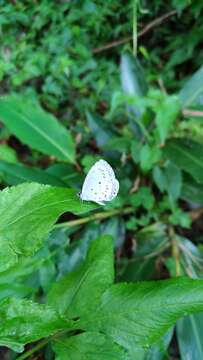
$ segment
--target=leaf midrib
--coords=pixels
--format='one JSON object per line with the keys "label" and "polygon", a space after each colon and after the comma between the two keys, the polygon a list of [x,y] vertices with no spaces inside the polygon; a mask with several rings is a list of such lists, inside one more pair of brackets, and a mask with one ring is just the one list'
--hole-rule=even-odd
{"label": "leaf midrib", "polygon": [[[40,207],[36,208],[33,210],[25,214],[18,217],[18,218],[11,222],[6,224],[6,225],[1,228],[1,225],[0,228],[2,230],[6,227],[7,229],[7,227],[12,225],[17,222],[23,218],[31,215],[37,211],[38,211],[47,207],[51,207],[57,204],[63,203],[68,202],[66,203],[73,201],[72,199],[68,199],[60,201],[59,201],[47,204]],[[69,211],[68,208],[67,211]]]}
{"label": "leaf midrib", "polygon": [[[19,112],[12,108],[13,109],[9,109],[10,112],[12,112],[18,116],[20,116],[25,123],[32,128],[37,132],[49,142],[63,154],[68,160],[72,162],[72,160],[70,156],[64,151],[64,149],[51,138],[43,131],[38,127],[36,126],[32,123],[26,120],[28,119],[22,114],[19,114]],[[5,107],[9,107],[5,104],[4,105]]]}

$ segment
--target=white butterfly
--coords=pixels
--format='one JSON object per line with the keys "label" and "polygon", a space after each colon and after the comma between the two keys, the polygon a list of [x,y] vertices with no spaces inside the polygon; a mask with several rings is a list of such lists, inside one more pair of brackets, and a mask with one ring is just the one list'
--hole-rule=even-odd
{"label": "white butterfly", "polygon": [[80,195],[81,200],[92,201],[105,206],[105,202],[111,201],[114,197],[115,198],[119,190],[119,183],[115,176],[114,172],[110,165],[104,160],[99,160],[92,166],[87,175],[84,181]]}

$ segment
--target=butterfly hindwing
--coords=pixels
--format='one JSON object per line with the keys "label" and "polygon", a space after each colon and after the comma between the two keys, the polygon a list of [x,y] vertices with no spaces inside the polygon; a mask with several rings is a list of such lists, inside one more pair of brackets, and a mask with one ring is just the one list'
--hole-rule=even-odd
{"label": "butterfly hindwing", "polygon": [[82,188],[82,192],[80,196],[82,200],[87,200],[96,202],[103,205],[105,201],[109,201],[113,199],[117,194],[119,188],[119,184],[115,177],[113,170],[107,162],[103,160],[100,160],[94,164],[88,173],[86,177]]}

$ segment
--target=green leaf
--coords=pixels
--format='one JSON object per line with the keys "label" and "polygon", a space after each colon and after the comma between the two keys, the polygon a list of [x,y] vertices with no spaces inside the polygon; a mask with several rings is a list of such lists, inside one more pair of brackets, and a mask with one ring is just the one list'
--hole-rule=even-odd
{"label": "green leaf", "polygon": [[45,154],[51,155],[61,160],[73,163],[75,159],[75,153],[74,144],[69,131],[59,123],[53,115],[43,110],[37,102],[19,95],[11,95],[7,96],[1,97],[0,102],[0,116],[1,120],[12,133],[24,143],[37,150]]}
{"label": "green leaf", "polygon": [[81,334],[65,339],[60,339],[53,342],[53,347],[56,354],[56,360],[67,360],[67,353],[68,355],[68,359],[73,360],[126,360],[128,359],[127,355],[123,349],[117,345],[110,339],[106,336],[102,334],[95,332],[89,332]]}
{"label": "green leaf", "polygon": [[157,106],[157,111],[155,119],[160,139],[161,144],[163,145],[177,117],[178,113],[180,109],[180,105],[179,100],[177,96],[168,96],[164,98],[164,100],[160,102],[158,108]]}
{"label": "green leaf", "polygon": [[91,112],[87,112],[86,114],[87,116],[88,125],[92,132],[93,136],[97,143],[99,147],[101,147],[105,145],[115,134],[110,128],[110,124],[109,124],[103,119],[90,113]]}
{"label": "green leaf", "polygon": [[118,344],[129,350],[133,347],[140,348],[146,348],[157,342],[164,334],[178,319],[184,315],[196,312],[203,310],[203,280],[194,280],[186,278],[178,278],[161,281],[152,281],[133,284],[120,284],[114,285],[105,292],[102,298],[100,307],[94,313],[94,317],[86,317],[78,323],[78,328],[82,328],[90,331],[92,330],[101,332],[111,337]]}
{"label": "green leaf", "polygon": [[10,163],[17,163],[18,161],[17,155],[14,149],[5,144],[0,144],[0,160]]}
{"label": "green leaf", "polygon": [[66,185],[63,181],[53,175],[49,174],[45,171],[38,168],[33,167],[29,167],[22,164],[10,164],[6,162],[2,161],[0,161],[0,173],[6,183],[10,185],[16,185],[25,182],[38,182],[38,183],[65,187]]}
{"label": "green leaf", "polygon": [[28,256],[36,252],[40,247],[59,216],[66,211],[70,211],[74,213],[81,213],[95,208],[95,204],[86,203],[82,203],[78,198],[75,191],[71,189],[59,188],[49,187],[51,186],[32,183],[30,184],[22,184],[15,187],[8,188],[0,192],[0,246],[1,250],[0,257],[0,272],[13,265],[22,256]]}
{"label": "green leaf", "polygon": [[147,85],[143,71],[143,70],[137,58],[133,57],[130,53],[123,53],[121,59],[121,79],[123,88],[125,93],[129,95],[134,95],[138,97],[142,97],[146,94],[147,90]]}
{"label": "green leaf", "polygon": [[182,198],[193,203],[195,203],[201,205],[203,204],[203,189],[202,185],[197,183],[192,177],[188,176],[184,176],[184,179],[181,194],[181,198]]}
{"label": "green leaf", "polygon": [[[121,81],[123,89],[125,94],[129,95],[134,96],[138,99],[146,95],[148,89],[144,73],[140,63],[137,58],[129,53],[123,53],[121,59]],[[138,123],[137,123],[131,118],[132,116],[138,118],[141,122],[141,116],[145,110],[141,102],[137,101],[136,105],[127,105],[130,114],[129,119],[131,125],[137,136],[139,136],[143,133],[141,128]]]}
{"label": "green leaf", "polygon": [[173,202],[180,197],[182,184],[182,176],[181,172],[179,168],[169,161],[168,161],[162,169],[156,166],[153,170],[153,174],[154,180],[156,184],[163,193],[164,189],[168,194],[171,201],[172,202]]}
{"label": "green leaf", "polygon": [[35,303],[29,300],[12,298],[8,298],[0,301],[0,342],[1,346],[7,346],[11,348],[15,351],[21,352],[25,344],[53,334],[58,330],[67,329],[71,326],[71,322],[63,319],[51,308],[49,306]]}
{"label": "green leaf", "polygon": [[54,284],[48,295],[48,303],[54,307],[61,314],[66,314],[70,319],[95,310],[99,304],[102,293],[112,284],[114,279],[113,260],[113,249],[112,238],[108,236],[102,236],[91,244],[86,259],[82,265],[75,271],[66,275]]}
{"label": "green leaf", "polygon": [[183,107],[193,104],[198,97],[203,91],[203,66],[196,72],[195,72],[193,76],[187,81],[186,82],[183,87],[179,93],[179,97],[181,101]]}
{"label": "green leaf", "polygon": [[161,156],[161,152],[160,148],[156,147],[153,147],[148,144],[144,144],[146,145],[142,146],[140,154],[140,162],[141,168],[144,172],[148,172],[153,166],[154,164],[158,162]]}
{"label": "green leaf", "polygon": [[201,314],[196,314],[185,317],[181,319],[177,322],[176,330],[177,332],[177,336],[179,347],[181,358],[183,360],[187,359],[188,360],[198,360],[203,359],[203,341],[202,337],[203,325],[203,313],[199,313]]}
{"label": "green leaf", "polygon": [[203,183],[203,146],[199,143],[189,139],[173,139],[169,140],[164,148],[164,153],[168,159],[169,159],[178,167],[188,173],[199,183]]}
{"label": "green leaf", "polygon": [[141,186],[136,193],[131,195],[130,201],[132,205],[136,208],[142,206],[146,209],[149,210],[153,207],[155,200],[155,199],[149,188],[147,187]]}

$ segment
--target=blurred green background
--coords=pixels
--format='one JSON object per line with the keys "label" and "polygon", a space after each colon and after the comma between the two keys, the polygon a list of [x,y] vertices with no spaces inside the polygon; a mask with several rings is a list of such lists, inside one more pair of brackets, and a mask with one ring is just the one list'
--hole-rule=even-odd
{"label": "blurred green background", "polygon": [[[111,234],[115,241],[117,281],[130,281],[167,278],[182,275],[195,278],[203,276],[203,239],[202,235],[203,177],[203,48],[203,1],[173,0],[166,2],[159,0],[133,2],[112,0],[40,1],[1,1],[0,3],[0,81],[0,117],[1,121],[0,138],[0,170],[1,188],[26,182],[34,182],[72,188],[80,190],[86,173],[98,159],[103,158],[111,164],[120,183],[119,197],[99,211],[99,219],[86,217],[86,223],[55,228],[43,249],[30,260],[17,265],[15,270],[0,274],[1,297],[6,295],[3,290],[6,283],[11,283],[9,294],[42,300],[54,281],[75,268],[85,256],[89,243],[100,234]],[[151,360],[168,359],[203,360],[202,313],[179,320],[175,333],[167,334],[161,346],[151,351],[144,359]],[[2,357],[15,359],[15,354],[2,349]],[[59,222],[77,219],[73,215],[64,214]],[[46,349],[46,359],[52,359],[51,349]],[[102,221],[103,212],[107,213]]]}

